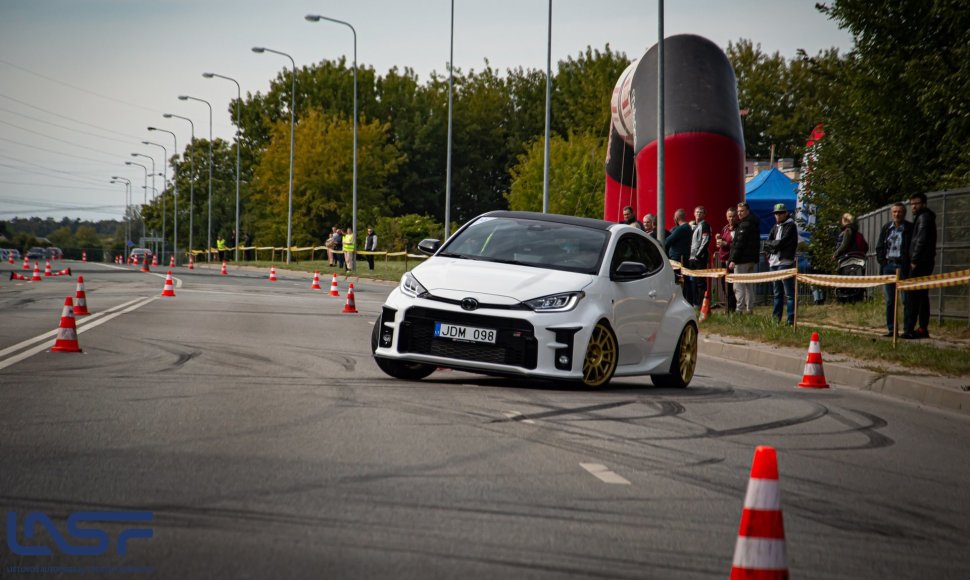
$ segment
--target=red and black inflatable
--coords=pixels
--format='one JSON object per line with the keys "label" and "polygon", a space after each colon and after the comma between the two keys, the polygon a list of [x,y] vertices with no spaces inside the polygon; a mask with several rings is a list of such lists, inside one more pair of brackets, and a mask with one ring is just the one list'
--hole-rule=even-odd
{"label": "red and black inflatable", "polygon": [[[671,228],[674,210],[682,207],[693,220],[693,208],[701,204],[707,209],[707,219],[716,232],[725,225],[725,210],[742,200],[744,191],[744,144],[734,71],[723,51],[711,41],[696,35],[678,35],[665,39],[665,214],[662,221],[667,229]],[[615,88],[611,106],[613,119],[607,156],[604,220],[620,221],[623,207],[631,204],[638,218],[647,213],[657,213],[657,47],[654,46],[622,74]]]}

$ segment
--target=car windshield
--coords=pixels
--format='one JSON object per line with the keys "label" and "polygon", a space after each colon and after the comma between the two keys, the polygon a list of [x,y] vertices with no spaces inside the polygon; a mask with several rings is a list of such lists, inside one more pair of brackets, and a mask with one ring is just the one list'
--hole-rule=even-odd
{"label": "car windshield", "polygon": [[446,257],[514,264],[541,268],[594,274],[598,271],[609,233],[603,230],[577,225],[518,218],[484,216],[480,218],[452,237],[437,255]]}

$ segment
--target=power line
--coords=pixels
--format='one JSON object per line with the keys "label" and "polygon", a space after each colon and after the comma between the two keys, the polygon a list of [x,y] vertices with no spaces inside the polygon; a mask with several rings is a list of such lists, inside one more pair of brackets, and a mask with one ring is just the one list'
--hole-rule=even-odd
{"label": "power line", "polygon": [[96,178],[64,171],[50,169],[40,165],[16,159],[0,154],[0,158],[4,158],[19,162],[28,164],[40,168],[42,171],[0,162],[0,167],[5,167],[28,173],[70,181],[82,180],[95,185],[101,185],[102,182],[96,180]]}
{"label": "power line", "polygon": [[63,129],[101,139],[108,140],[129,145],[133,145],[137,142],[134,141],[118,139],[113,137],[104,136],[59,124],[55,123],[36,117],[24,114],[4,107],[0,107],[0,111],[2,111],[28,119]]}
{"label": "power line", "polygon": [[117,162],[111,162],[74,155],[40,147],[0,137],[0,141],[4,141],[22,146],[46,152],[82,160],[108,165],[117,166]]}
{"label": "power line", "polygon": [[118,158],[116,154],[111,153],[83,145],[78,144],[52,136],[2,120],[0,120],[0,124],[4,124],[32,134],[66,144],[75,147],[88,150],[108,156]]}
{"label": "power line", "polygon": [[4,184],[26,186],[51,188],[64,189],[75,189],[89,191],[93,189],[97,189],[107,191],[115,191],[115,188],[103,186],[89,186],[85,187],[79,186],[74,186],[55,184],[48,184],[24,182],[0,180],[0,183]]}
{"label": "power line", "polygon": [[108,129],[72,118],[34,105],[8,95],[0,93],[0,98],[4,98],[18,103],[24,106],[52,115],[78,124],[87,126],[118,135],[134,139],[140,140],[140,137],[119,132]]}

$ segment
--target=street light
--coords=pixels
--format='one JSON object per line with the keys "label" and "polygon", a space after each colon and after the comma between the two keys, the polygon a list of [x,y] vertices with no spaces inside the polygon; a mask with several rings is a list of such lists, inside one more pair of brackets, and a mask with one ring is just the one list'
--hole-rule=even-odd
{"label": "street light", "polygon": [[[178,260],[177,242],[178,224],[178,185],[177,174],[174,183],[174,197],[175,203],[173,212],[174,216],[173,247],[173,253],[177,264]],[[174,145],[173,151],[177,151],[177,137],[174,132],[150,126],[146,130],[151,131],[165,132],[169,134],[173,137]],[[164,223],[165,199],[163,195],[163,250],[164,248]],[[167,150],[166,152],[166,164],[167,162]],[[166,167],[166,176],[167,174],[167,165]]]}
{"label": "street light", "polygon": [[240,214],[240,148],[241,144],[240,125],[241,89],[239,82],[230,77],[214,73],[202,73],[203,78],[212,78],[214,77],[228,80],[236,84],[237,88],[236,121],[236,194],[235,217],[235,261],[239,262],[239,256],[240,234],[239,230]]}
{"label": "street light", "polygon": [[[352,25],[347,22],[320,15],[308,15],[304,18],[310,22],[317,22],[320,20],[324,20],[343,25],[349,27],[353,35],[353,46],[354,54],[353,63],[354,85],[354,103],[353,126],[353,162],[352,227],[354,234],[356,240],[358,230],[357,225],[357,161],[358,139],[358,92],[357,69],[357,38],[356,31]],[[354,268],[356,270],[356,260],[353,260]]]}
{"label": "street light", "polygon": [[207,262],[211,261],[211,254],[212,242],[211,238],[212,230],[212,214],[211,210],[212,198],[212,167],[213,163],[212,144],[213,134],[212,136],[213,112],[211,103],[203,99],[185,95],[179,95],[178,100],[192,100],[204,103],[209,107],[209,144],[208,148],[209,152],[208,173],[208,217],[207,240],[206,258]]}
{"label": "street light", "polygon": [[452,156],[452,115],[453,93],[453,56],[454,34],[454,0],[451,1],[450,48],[448,66],[449,70],[448,91],[448,116],[447,139],[446,170],[446,177],[444,238],[447,240],[450,234],[450,218],[451,178]]}
{"label": "street light", "polygon": [[543,205],[542,213],[548,213],[549,207],[550,152],[551,99],[551,36],[552,14],[552,0],[549,0],[548,7],[547,61],[546,82],[545,121],[544,150]]}
{"label": "street light", "polygon": [[147,141],[142,141],[142,145],[151,145],[159,147],[163,150],[163,173],[156,174],[163,177],[162,199],[163,203],[162,215],[163,219],[161,241],[161,256],[164,260],[165,250],[166,216],[166,201],[164,193],[167,189],[167,149],[162,145],[158,143]]}
{"label": "street light", "polygon": [[263,47],[253,47],[252,51],[258,54],[268,52],[287,57],[291,60],[292,67],[291,109],[290,152],[289,179],[288,206],[287,243],[286,263],[289,264],[291,260],[292,214],[293,170],[294,140],[295,112],[295,62],[289,54]]}
{"label": "street light", "polygon": [[[126,161],[125,164],[129,166],[137,166],[141,167],[144,171],[144,183],[146,191],[145,194],[145,204],[147,204],[147,187],[148,167],[142,164],[130,161]],[[142,223],[142,240],[146,237],[144,216],[140,214]],[[144,204],[142,210],[144,210]]]}
{"label": "street light", "polygon": [[[136,153],[131,153],[131,157],[142,157],[146,158],[150,160],[152,165],[151,173],[152,179],[152,188],[155,189],[155,165],[154,158],[150,156],[144,154]],[[147,198],[147,182],[146,184],[145,193]],[[147,205],[147,199],[145,201],[145,205]],[[154,248],[157,250],[157,247]]]}
{"label": "street light", "polygon": [[[193,229],[194,225],[193,221],[194,209],[194,183],[195,179],[194,160],[194,155],[190,155],[191,178],[190,181],[190,216],[189,239],[189,251],[190,257],[194,249],[193,238]],[[168,113],[164,113],[163,118],[176,118],[184,120],[190,124],[191,130],[191,142],[194,147],[194,124],[190,118]]]}
{"label": "street light", "polygon": [[125,252],[127,252],[128,247],[128,243],[130,239],[130,222],[128,208],[129,208],[130,186],[131,183],[129,179],[117,176],[112,176],[111,184],[122,183],[126,185],[125,208]]}

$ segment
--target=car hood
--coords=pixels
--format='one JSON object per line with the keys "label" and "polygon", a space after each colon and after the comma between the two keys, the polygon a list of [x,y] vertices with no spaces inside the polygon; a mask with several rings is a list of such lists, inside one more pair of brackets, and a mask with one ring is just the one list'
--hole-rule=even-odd
{"label": "car hood", "polygon": [[459,300],[466,297],[473,297],[481,301],[509,305],[544,296],[564,292],[582,290],[594,280],[592,275],[501,263],[450,258],[433,257],[413,270],[413,275],[431,294],[444,298]]}

